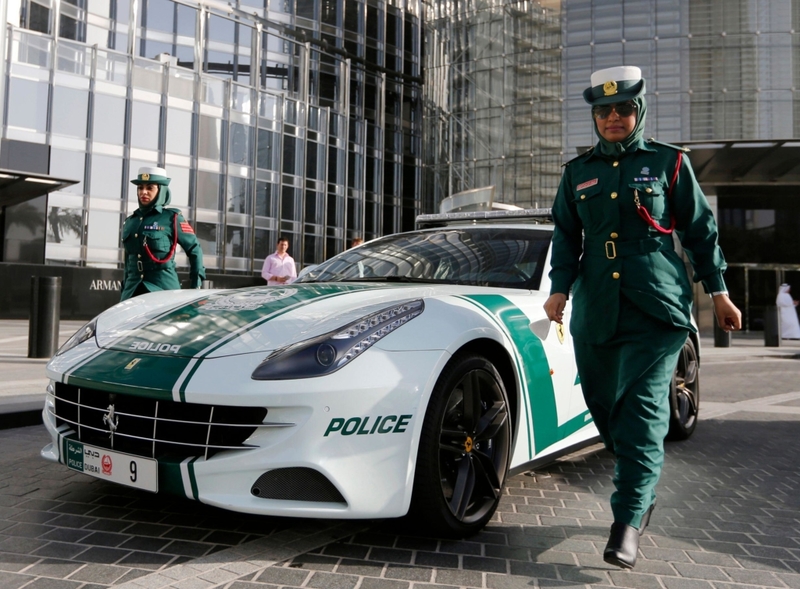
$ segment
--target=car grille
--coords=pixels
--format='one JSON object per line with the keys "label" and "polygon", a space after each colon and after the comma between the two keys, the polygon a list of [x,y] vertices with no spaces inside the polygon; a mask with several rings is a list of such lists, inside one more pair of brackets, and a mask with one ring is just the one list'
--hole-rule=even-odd
{"label": "car grille", "polygon": [[111,393],[94,389],[55,383],[55,415],[57,428],[66,425],[76,433],[79,441],[87,444],[144,457],[165,458],[209,457],[220,451],[250,449],[255,447],[244,443],[258,428],[264,426],[267,409],[263,407],[237,407],[166,401],[130,395]]}

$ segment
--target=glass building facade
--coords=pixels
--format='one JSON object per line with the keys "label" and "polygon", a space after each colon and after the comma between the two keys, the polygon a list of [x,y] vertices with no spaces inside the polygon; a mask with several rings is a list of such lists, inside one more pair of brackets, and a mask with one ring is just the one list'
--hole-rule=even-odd
{"label": "glass building facade", "polygon": [[647,81],[648,134],[666,142],[789,138],[800,136],[800,82],[800,1],[796,0],[499,0],[429,1],[425,3],[425,108],[426,188],[435,205],[448,194],[494,184],[499,201],[527,206],[551,204],[558,185],[561,164],[597,141],[589,109],[581,96],[593,71],[622,64],[640,66]]}
{"label": "glass building facade", "polygon": [[426,196],[436,204],[452,193],[493,185],[495,201],[528,207],[549,206],[556,192],[561,175],[563,110],[562,11],[560,1],[495,0],[456,2],[439,2],[430,0],[425,9],[425,112]]}
{"label": "glass building facade", "polygon": [[290,239],[292,256],[301,265],[319,262],[343,250],[351,238],[375,236],[411,228],[422,207],[421,6],[417,0],[242,0],[230,5],[214,0],[24,0],[9,8],[8,49],[6,57],[3,139],[46,144],[50,147],[49,173],[79,182],[48,197],[46,215],[32,215],[42,202],[20,204],[6,209],[5,262],[27,262],[24,235],[45,235],[45,263],[115,268],[121,264],[119,232],[123,218],[137,206],[130,180],[142,165],[163,165],[171,178],[172,201],[192,223],[203,247],[206,269],[213,274],[257,274],[280,234]]}

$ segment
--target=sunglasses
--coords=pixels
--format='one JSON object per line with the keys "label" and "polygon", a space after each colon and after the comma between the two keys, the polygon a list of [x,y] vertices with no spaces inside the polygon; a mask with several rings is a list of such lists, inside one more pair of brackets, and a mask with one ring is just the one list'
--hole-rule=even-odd
{"label": "sunglasses", "polygon": [[630,102],[625,102],[625,103],[605,105],[600,105],[592,107],[592,116],[596,119],[605,119],[611,114],[612,110],[616,112],[619,117],[627,117],[633,115],[637,110],[637,105]]}

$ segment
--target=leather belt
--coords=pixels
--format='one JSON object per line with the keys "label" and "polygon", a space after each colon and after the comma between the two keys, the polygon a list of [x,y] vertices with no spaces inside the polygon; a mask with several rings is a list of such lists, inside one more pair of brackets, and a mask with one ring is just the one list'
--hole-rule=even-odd
{"label": "leather belt", "polygon": [[666,235],[647,238],[641,240],[629,241],[620,241],[604,240],[588,238],[584,239],[584,255],[595,257],[603,257],[607,259],[613,259],[668,250],[674,250],[674,243],[671,235]]}

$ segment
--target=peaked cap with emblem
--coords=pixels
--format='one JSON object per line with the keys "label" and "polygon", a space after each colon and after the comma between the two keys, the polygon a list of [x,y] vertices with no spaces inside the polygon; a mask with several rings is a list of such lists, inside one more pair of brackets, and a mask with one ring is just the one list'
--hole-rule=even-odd
{"label": "peaked cap with emblem", "polygon": [[591,86],[582,93],[586,102],[593,106],[620,103],[636,98],[645,93],[645,81],[642,77],[640,68],[633,66],[619,66],[596,71],[591,76]]}
{"label": "peaked cap with emblem", "polygon": [[168,186],[171,179],[167,176],[166,169],[158,167],[140,167],[137,177],[130,182],[136,185],[138,185],[149,183],[166,186]]}

